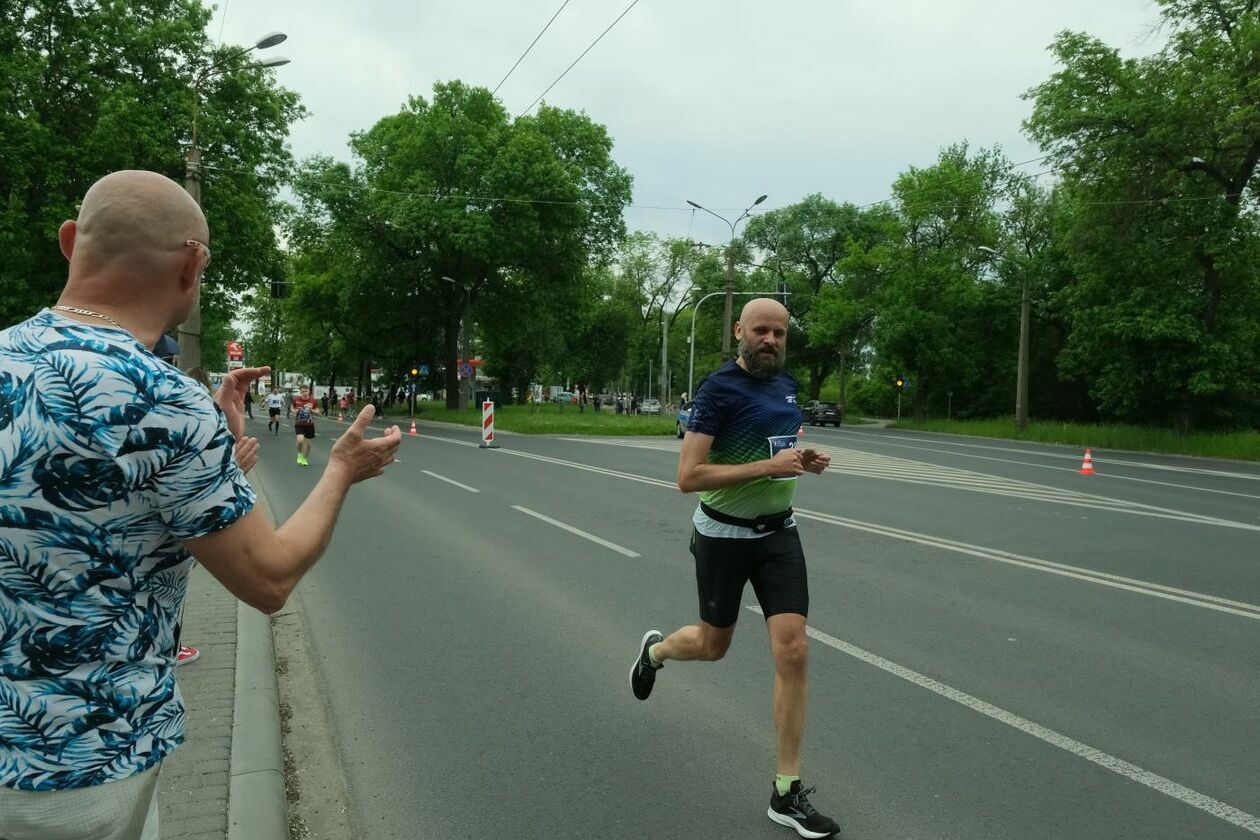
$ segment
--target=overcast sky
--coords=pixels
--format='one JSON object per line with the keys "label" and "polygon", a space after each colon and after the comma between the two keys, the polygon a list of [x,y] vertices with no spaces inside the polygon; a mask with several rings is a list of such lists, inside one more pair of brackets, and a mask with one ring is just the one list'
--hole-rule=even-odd
{"label": "overcast sky", "polygon": [[[686,208],[686,198],[713,208],[742,208],[763,192],[770,196],[762,208],[783,207],[815,191],[838,201],[864,203],[886,198],[893,179],[910,165],[930,165],[943,145],[965,139],[976,145],[1000,144],[1013,162],[1039,154],[1020,132],[1030,107],[1019,95],[1055,71],[1046,47],[1061,29],[1084,30],[1131,56],[1149,54],[1163,41],[1153,30],[1159,8],[1150,0],[762,0],[641,0],[545,98],[552,105],[583,110],[608,128],[615,141],[614,157],[634,176],[634,205],[626,214],[628,227],[721,243],[730,233],[721,222]],[[312,116],[292,129],[291,146],[299,159],[317,152],[348,160],[347,136],[398,110],[408,95],[429,96],[434,81],[457,78],[493,89],[564,0],[421,2],[398,0],[223,0],[207,31],[213,39],[246,44],[272,29],[287,32],[289,41],[268,51],[293,60],[275,72],[284,85],[298,91]],[[498,93],[513,115],[525,109],[627,6],[631,0],[572,0]]]}

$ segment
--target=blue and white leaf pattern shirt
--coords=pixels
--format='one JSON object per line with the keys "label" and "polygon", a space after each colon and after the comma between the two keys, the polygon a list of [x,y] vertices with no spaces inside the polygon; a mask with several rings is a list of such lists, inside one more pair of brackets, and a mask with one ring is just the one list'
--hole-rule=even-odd
{"label": "blue and white leaf pattern shirt", "polygon": [[202,386],[153,355],[123,330],[85,325],[47,310],[0,333],[0,784],[12,788],[46,791],[86,787],[129,777],[153,766],[184,740],[184,708],[174,675],[177,627],[192,559],[181,541],[223,529],[252,509],[255,495],[233,459],[234,440],[219,409]]}

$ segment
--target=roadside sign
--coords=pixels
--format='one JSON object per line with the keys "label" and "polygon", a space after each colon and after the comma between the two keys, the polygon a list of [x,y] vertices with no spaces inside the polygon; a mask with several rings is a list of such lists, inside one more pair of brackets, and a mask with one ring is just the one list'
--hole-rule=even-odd
{"label": "roadside sign", "polygon": [[419,374],[422,376],[428,376],[430,373],[430,368],[428,364],[423,364],[419,366]]}
{"label": "roadside sign", "polygon": [[473,366],[466,363],[459,366],[459,378],[467,379],[472,377],[474,372]]}

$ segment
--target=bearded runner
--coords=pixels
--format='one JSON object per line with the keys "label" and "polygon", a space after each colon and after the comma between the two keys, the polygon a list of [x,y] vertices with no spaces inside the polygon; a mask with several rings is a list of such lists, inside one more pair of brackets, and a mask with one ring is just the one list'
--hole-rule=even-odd
{"label": "bearded runner", "polygon": [[777,735],[777,770],[767,816],[806,838],[833,837],[839,830],[838,823],[816,811],[800,779],[800,749],[805,720],[807,689],[806,619],[809,603],[805,560],[791,508],[797,481],[803,473],[821,474],[831,462],[827,454],[797,447],[802,418],[797,403],[798,383],[784,368],[789,312],[779,302],[761,297],[746,304],[735,327],[740,355],[704,380],[697,393],[681,451],[677,484],[683,493],[700,492],[700,503],[693,515],[691,551],[695,560],[700,620],[667,636],[653,629],[641,637],[630,674],[631,691],[639,701],[649,698],[658,673],[666,661],[717,660],[724,656],[732,640],[745,584],[750,580],[765,617],[775,666],[774,719]]}

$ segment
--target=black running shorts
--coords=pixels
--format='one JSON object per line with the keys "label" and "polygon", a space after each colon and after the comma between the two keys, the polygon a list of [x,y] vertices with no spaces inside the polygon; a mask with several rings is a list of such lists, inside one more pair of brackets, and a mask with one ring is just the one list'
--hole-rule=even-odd
{"label": "black running shorts", "polygon": [[309,425],[295,425],[295,433],[308,439],[313,439],[315,436],[315,428],[313,424]]}
{"label": "black running shorts", "polygon": [[272,408],[268,409],[270,418],[278,418],[280,414],[280,409],[276,408]]}
{"label": "black running shorts", "polygon": [[736,623],[740,611],[744,584],[750,580],[765,617],[785,613],[808,615],[809,598],[805,560],[797,529],[793,527],[775,531],[765,537],[746,539],[706,537],[693,529],[691,550],[695,560],[701,620],[723,629]]}

